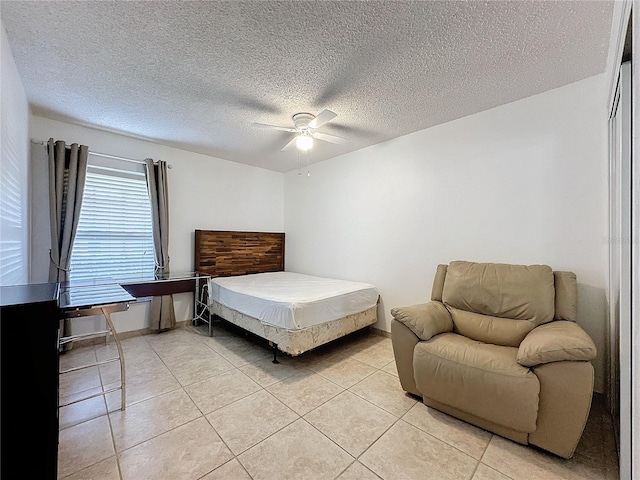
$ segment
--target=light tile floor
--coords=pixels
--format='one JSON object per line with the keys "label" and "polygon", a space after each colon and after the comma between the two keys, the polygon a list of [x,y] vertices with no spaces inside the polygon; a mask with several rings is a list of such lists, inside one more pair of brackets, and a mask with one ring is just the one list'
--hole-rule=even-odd
{"label": "light tile floor", "polygon": [[[224,324],[215,324],[213,337],[208,337],[202,327],[187,327],[123,340],[127,379],[127,408],[121,412],[119,391],[60,408],[59,479],[77,480],[282,479],[408,479],[477,480],[618,479],[618,467],[611,417],[600,405],[594,404],[582,439],[572,460],[564,460],[531,447],[522,446],[425,406],[418,399],[404,393],[398,381],[390,339],[362,331],[295,358],[279,355],[280,364],[272,364],[272,352],[265,343]],[[116,362],[61,377],[60,387],[61,403],[118,384],[119,366]],[[59,358],[62,369],[114,356],[115,346],[110,344],[72,349]]]}

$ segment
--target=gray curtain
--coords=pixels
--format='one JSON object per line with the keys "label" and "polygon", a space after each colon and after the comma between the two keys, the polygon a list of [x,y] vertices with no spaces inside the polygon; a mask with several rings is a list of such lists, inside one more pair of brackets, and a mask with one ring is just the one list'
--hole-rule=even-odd
{"label": "gray curtain", "polygon": [[72,144],[68,149],[64,141],[55,141],[51,138],[48,143],[50,216],[51,232],[51,240],[49,282],[63,282],[68,280],[69,266],[71,251],[77,230],[86,178],[88,154],[88,147],[84,145]]}
{"label": "gray curtain", "polygon": [[[169,223],[168,204],[167,164],[164,160],[154,164],[153,159],[146,159],[147,174],[151,203],[156,269],[156,274],[160,276],[169,274],[169,265],[170,259],[168,253]],[[155,330],[166,330],[174,327],[176,321],[172,294],[152,298],[150,313],[150,329]]]}

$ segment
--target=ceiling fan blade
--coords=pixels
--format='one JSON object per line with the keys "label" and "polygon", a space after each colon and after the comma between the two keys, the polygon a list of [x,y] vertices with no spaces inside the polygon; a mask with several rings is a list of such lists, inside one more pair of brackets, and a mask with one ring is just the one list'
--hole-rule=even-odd
{"label": "ceiling fan blade", "polygon": [[294,136],[282,149],[282,151],[287,151],[292,149],[295,147],[296,143],[297,136]]}
{"label": "ceiling fan blade", "polygon": [[253,123],[254,126],[262,127],[267,128],[284,131],[292,133],[294,133],[297,131],[293,128],[289,127],[285,127],[273,125],[258,123]]}
{"label": "ceiling fan blade", "polygon": [[314,119],[309,122],[309,127],[315,129],[319,128],[322,125],[326,123],[331,120],[337,116],[337,114],[327,109],[325,109],[317,115]]}
{"label": "ceiling fan blade", "polygon": [[344,138],[333,135],[327,134],[326,133],[314,132],[312,136],[320,140],[332,143],[339,144],[344,144],[348,142],[348,140]]}

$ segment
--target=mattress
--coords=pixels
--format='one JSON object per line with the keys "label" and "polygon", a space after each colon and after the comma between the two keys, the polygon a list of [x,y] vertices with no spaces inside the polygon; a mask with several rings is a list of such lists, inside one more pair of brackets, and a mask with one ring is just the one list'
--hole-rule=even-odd
{"label": "mattress", "polygon": [[378,289],[372,284],[313,276],[291,272],[270,272],[237,276],[212,278],[208,280],[210,300],[246,315],[257,319],[264,323],[289,330],[299,330],[358,313],[374,307],[378,300]]}

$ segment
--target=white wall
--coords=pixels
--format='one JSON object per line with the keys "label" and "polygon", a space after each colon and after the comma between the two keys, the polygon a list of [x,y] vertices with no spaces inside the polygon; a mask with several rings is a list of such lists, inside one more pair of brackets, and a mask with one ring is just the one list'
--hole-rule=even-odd
{"label": "white wall", "polygon": [[0,278],[0,285],[28,284],[29,258],[29,190],[28,186],[29,170],[29,108],[24,88],[20,79],[5,31],[4,26],[0,24],[1,35],[0,39],[1,53],[0,80],[0,124],[1,128],[0,141]]}
{"label": "white wall", "polygon": [[[54,139],[88,145],[90,151],[142,160],[148,157],[158,160],[166,160],[171,166],[168,177],[169,191],[169,216],[170,228],[169,251],[172,272],[188,272],[194,269],[194,230],[201,229],[283,231],[283,174],[173,148],[109,132],[73,125],[36,116],[31,116],[31,137],[40,140]],[[46,281],[48,270],[49,229],[48,218],[48,193],[46,189],[39,189],[40,195],[34,198],[33,209],[47,214],[33,225],[34,243],[32,276],[37,281]],[[114,315],[114,321],[117,331],[137,330],[148,326],[146,319],[146,304],[132,306],[129,312]],[[47,176],[44,150],[43,146],[35,146],[33,158],[34,182],[40,181]],[[177,320],[186,320],[192,317],[192,297],[188,294],[175,295]]]}
{"label": "white wall", "polygon": [[607,261],[607,146],[606,89],[603,74],[567,86],[390,141],[311,166],[309,177],[292,172],[285,174],[285,197],[286,265],[288,270],[373,283],[379,288],[381,299],[377,328],[390,331],[390,308],[428,301],[437,264],[460,260],[551,265],[553,269],[575,271],[579,284],[579,323],[592,336],[600,352],[595,363],[597,392],[603,388],[606,311]]}

